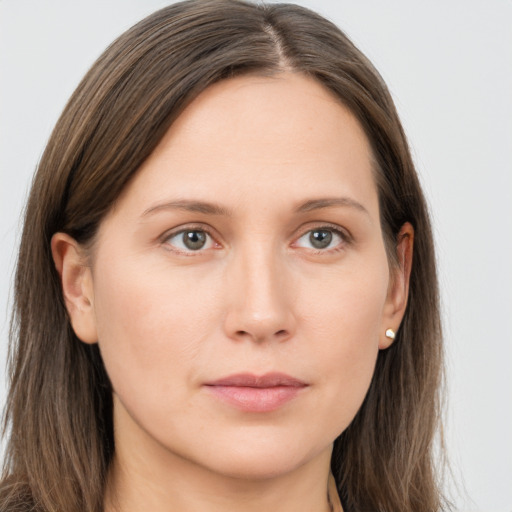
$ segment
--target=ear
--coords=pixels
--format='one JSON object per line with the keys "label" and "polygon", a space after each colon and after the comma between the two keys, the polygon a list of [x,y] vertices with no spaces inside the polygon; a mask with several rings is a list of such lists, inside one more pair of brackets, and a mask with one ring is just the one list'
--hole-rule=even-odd
{"label": "ear", "polygon": [[382,333],[379,342],[379,349],[387,349],[394,340],[386,336],[387,329],[391,329],[395,332],[397,331],[403,318],[407,304],[409,290],[409,286],[413,255],[414,233],[414,229],[411,224],[407,222],[402,227],[398,235],[396,248],[397,260],[398,265],[391,270],[391,276],[383,317]]}
{"label": "ear", "polygon": [[97,342],[97,334],[93,303],[93,283],[91,269],[87,264],[83,248],[69,235],[60,232],[53,235],[51,242],[51,247],[54,263],[60,278],[62,292],[73,330],[79,339],[86,343],[92,344]]}

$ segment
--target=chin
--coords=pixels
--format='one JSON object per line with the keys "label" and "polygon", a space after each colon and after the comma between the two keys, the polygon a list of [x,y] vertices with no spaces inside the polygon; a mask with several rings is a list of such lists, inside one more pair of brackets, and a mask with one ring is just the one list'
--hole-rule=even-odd
{"label": "chin", "polygon": [[262,453],[258,455],[244,457],[234,456],[228,457],[217,464],[212,465],[211,469],[216,473],[226,477],[241,480],[266,480],[276,478],[292,472],[302,465],[305,461],[300,457],[293,457],[292,454],[288,454],[284,457],[277,457],[272,454]]}
{"label": "chin", "polygon": [[214,472],[230,478],[252,480],[263,480],[270,479],[285,475],[295,470],[310,461],[318,457],[325,457],[330,460],[332,448],[332,443],[305,444],[303,439],[290,436],[286,439],[269,435],[267,437],[258,439],[254,438],[244,440],[231,438],[226,444],[222,443],[210,444],[211,449],[202,453],[202,460],[197,462],[207,467]]}

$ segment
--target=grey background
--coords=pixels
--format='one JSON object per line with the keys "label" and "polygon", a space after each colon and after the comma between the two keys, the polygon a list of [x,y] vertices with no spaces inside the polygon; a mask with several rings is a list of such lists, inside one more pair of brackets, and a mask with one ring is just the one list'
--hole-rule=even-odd
{"label": "grey background", "polygon": [[[508,0],[462,0],[421,2],[408,0],[369,1],[321,0],[297,2],[315,9],[337,23],[371,59],[389,84],[411,144],[415,161],[432,208],[439,260],[448,360],[448,405],[446,415],[446,433],[454,478],[445,480],[459,511],[512,512],[512,94],[512,2]],[[1,0],[0,13],[0,405],[5,401],[5,367],[11,281],[20,228],[20,216],[33,172],[51,130],[67,98],[90,65],[112,39],[146,14],[169,3],[161,0]]]}

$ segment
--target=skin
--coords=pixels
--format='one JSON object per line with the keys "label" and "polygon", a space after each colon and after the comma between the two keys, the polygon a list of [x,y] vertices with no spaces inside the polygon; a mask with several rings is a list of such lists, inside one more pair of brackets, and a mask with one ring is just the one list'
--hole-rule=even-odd
{"label": "skin", "polygon": [[[406,306],[413,237],[411,225],[403,226],[397,250],[400,267],[390,270],[381,229],[370,147],[362,128],[348,109],[316,82],[299,74],[283,73],[273,77],[247,76],[224,81],[207,89],[181,114],[101,224],[91,255],[86,253],[72,238],[60,232],[53,236],[52,249],[73,328],[83,343],[98,343],[114,389],[115,456],[107,487],[106,510],[199,511],[328,511],[326,491],[333,440],[351,423],[368,390],[378,352],[391,344],[384,331],[398,328]],[[259,375],[272,371],[284,372],[308,384],[294,399],[268,413],[244,412],[214,397],[203,383],[242,371]],[[189,251],[178,232],[186,228],[209,233],[205,247]],[[309,236],[316,229],[333,240],[326,248],[314,247]],[[184,201],[214,204],[219,211],[192,206]]]}

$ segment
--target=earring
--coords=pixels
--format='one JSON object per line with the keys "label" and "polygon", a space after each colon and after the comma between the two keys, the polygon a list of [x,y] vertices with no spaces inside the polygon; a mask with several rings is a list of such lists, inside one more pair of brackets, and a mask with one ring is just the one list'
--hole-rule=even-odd
{"label": "earring", "polygon": [[394,340],[396,335],[395,331],[392,329],[390,328],[386,330],[385,335],[388,338],[392,340]]}

